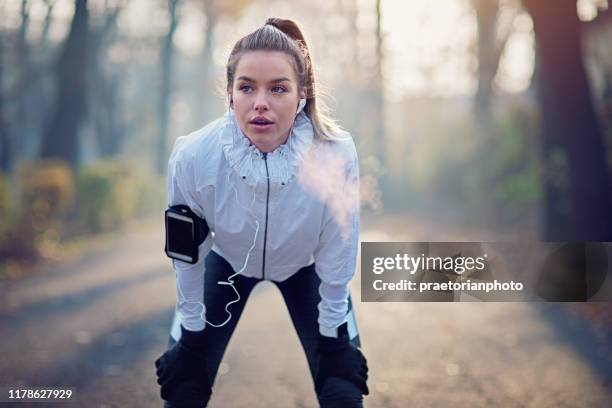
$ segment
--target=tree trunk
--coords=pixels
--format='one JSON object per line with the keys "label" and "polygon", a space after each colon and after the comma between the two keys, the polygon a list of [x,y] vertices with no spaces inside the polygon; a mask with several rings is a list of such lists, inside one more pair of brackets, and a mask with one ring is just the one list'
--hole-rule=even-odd
{"label": "tree trunk", "polygon": [[481,116],[489,111],[493,82],[497,70],[499,59],[495,57],[497,52],[496,25],[499,6],[497,0],[473,0],[476,16],[477,25],[478,57],[478,85],[475,100],[475,106],[477,114]]}
{"label": "tree trunk", "polygon": [[602,134],[594,108],[582,57],[580,22],[577,16],[575,0],[550,1],[538,0],[523,0],[533,19],[536,38],[539,68],[538,80],[541,111],[541,161],[544,172],[543,238],[547,240],[612,241],[612,211],[609,176],[602,139]]}
{"label": "tree trunk", "polygon": [[40,44],[43,49],[47,47],[49,36],[50,26],[51,28],[52,16],[53,10],[55,6],[55,0],[44,0],[47,8],[43,25],[43,28],[41,36]]}
{"label": "tree trunk", "polygon": [[3,62],[5,55],[5,41],[4,37],[0,36],[0,172],[3,173],[8,174],[12,171],[13,156],[13,151],[9,137],[8,129],[4,114],[5,94],[1,91],[5,88],[3,86],[4,68],[5,66]]}
{"label": "tree trunk", "polygon": [[210,108],[213,104],[215,95],[214,88],[214,82],[212,78],[212,70],[214,66],[213,57],[215,42],[214,33],[219,17],[217,7],[213,1],[206,1],[205,6],[206,24],[204,36],[204,45],[202,51],[202,67],[201,74],[202,94],[197,100],[198,109],[196,110],[197,114],[196,126],[201,126],[202,124],[212,120],[214,115]]}
{"label": "tree trunk", "polygon": [[31,102],[32,85],[34,81],[31,82],[29,72],[32,65],[30,47],[27,38],[29,28],[30,18],[29,14],[30,10],[30,5],[28,0],[22,0],[20,8],[20,25],[16,42],[17,62],[24,80],[21,88],[15,99],[16,107],[12,127],[13,134],[20,136],[10,141],[14,144],[12,147],[16,153],[16,156],[22,156],[32,138],[31,123],[28,116],[28,102]]}
{"label": "tree trunk", "polygon": [[165,174],[167,163],[167,146],[169,122],[169,106],[171,102],[171,91],[172,63],[174,51],[173,40],[178,23],[176,11],[179,0],[169,0],[168,3],[170,22],[169,28],[164,40],[161,58],[161,85],[159,107],[159,133],[157,151],[156,170],[159,175]]}
{"label": "tree trunk", "polygon": [[90,87],[92,94],[90,99],[92,108],[90,116],[94,126],[100,157],[111,157],[120,153],[122,132],[121,102],[119,95],[121,86],[120,75],[105,73],[103,67],[106,63],[104,59],[108,49],[112,44],[117,28],[117,21],[122,9],[119,4],[112,8],[107,8],[105,15],[104,23],[100,29],[90,32],[89,58],[90,64]]}
{"label": "tree trunk", "polygon": [[374,143],[378,159],[379,158],[382,168],[386,169],[387,162],[386,157],[386,149],[384,121],[384,86],[382,70],[384,57],[383,46],[383,37],[381,28],[382,24],[381,5],[381,0],[376,0],[376,60],[374,86],[373,94],[374,100],[374,115],[373,119],[375,124]]}
{"label": "tree trunk", "polygon": [[79,158],[79,128],[86,114],[87,92],[87,79],[88,65],[87,50],[89,39],[87,0],[76,0],[75,12],[69,33],[58,61],[56,68],[58,83],[58,93],[55,105],[56,109],[49,125],[45,131],[41,156],[46,158],[51,157],[57,157],[65,160],[73,167],[77,166]]}

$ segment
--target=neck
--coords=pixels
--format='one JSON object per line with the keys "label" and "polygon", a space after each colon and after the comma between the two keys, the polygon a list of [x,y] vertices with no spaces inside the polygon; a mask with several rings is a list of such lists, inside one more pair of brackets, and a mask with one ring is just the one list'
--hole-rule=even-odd
{"label": "neck", "polygon": [[275,150],[281,145],[287,143],[289,137],[290,131],[282,138],[284,139],[281,140],[271,144],[267,143],[259,143],[259,144],[252,141],[245,133],[245,135],[249,140],[260,152],[265,153],[269,153]]}

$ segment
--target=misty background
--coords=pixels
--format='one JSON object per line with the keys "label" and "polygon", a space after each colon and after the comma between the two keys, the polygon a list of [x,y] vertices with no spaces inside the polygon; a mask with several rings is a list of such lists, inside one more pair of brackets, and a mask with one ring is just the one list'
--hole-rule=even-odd
{"label": "misty background", "polygon": [[539,237],[548,240],[610,240],[612,236],[612,205],[610,199],[610,144],[612,117],[612,52],[608,46],[612,33],[607,0],[560,1],[466,0],[390,2],[374,0],[300,1],[142,0],[4,0],[0,6],[0,259],[35,259],[56,253],[66,239],[117,229],[133,218],[158,216],[165,203],[165,169],[174,139],[197,129],[225,112],[224,65],[234,41],[260,26],[268,16],[295,18],[304,32],[313,55],[319,89],[342,126],[353,134],[360,153],[364,215],[395,215]]}

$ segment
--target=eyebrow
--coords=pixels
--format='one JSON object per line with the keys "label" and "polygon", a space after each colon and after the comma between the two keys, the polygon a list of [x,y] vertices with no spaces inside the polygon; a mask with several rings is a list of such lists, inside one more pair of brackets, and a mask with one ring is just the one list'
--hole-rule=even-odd
{"label": "eyebrow", "polygon": [[[278,83],[288,81],[290,82],[291,80],[290,79],[285,77],[280,77],[282,78],[277,78],[270,81],[270,83]],[[258,82],[253,79],[249,77],[245,76],[241,76],[237,79],[240,80],[242,80],[250,82]]]}

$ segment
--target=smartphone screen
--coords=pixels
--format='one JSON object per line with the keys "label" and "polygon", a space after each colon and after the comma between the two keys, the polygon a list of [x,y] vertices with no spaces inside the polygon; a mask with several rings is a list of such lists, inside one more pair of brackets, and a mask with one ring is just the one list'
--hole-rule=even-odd
{"label": "smartphone screen", "polygon": [[169,212],[167,215],[167,249],[170,254],[180,259],[188,261],[192,261],[192,254],[194,247],[194,225],[192,220],[187,217]]}

